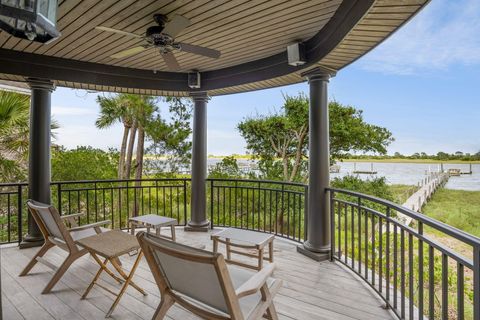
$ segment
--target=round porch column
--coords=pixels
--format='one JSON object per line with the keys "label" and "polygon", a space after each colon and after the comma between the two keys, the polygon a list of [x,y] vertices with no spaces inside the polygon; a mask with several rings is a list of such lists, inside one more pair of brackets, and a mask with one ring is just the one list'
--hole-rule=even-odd
{"label": "round porch column", "polygon": [[330,163],[329,140],[329,115],[327,90],[330,74],[322,70],[317,69],[306,74],[309,84],[310,93],[309,116],[309,165],[307,227],[307,237],[303,245],[298,247],[298,251],[318,261],[328,259],[331,248],[330,237],[330,201],[326,190],[329,186],[329,173]]}
{"label": "round porch column", "polygon": [[206,216],[206,189],[207,167],[207,103],[209,98],[206,92],[196,92],[190,94],[194,103],[193,126],[192,151],[191,180],[191,219],[185,228],[186,231],[207,231],[210,223]]}
{"label": "round porch column", "polygon": [[[29,184],[28,198],[34,200],[48,204],[51,203],[50,193],[51,171],[50,153],[51,137],[51,92],[55,89],[53,84],[50,80],[29,79],[29,85],[31,89],[30,128],[28,186]],[[21,248],[36,246],[43,244],[43,238],[39,229],[32,216],[28,212],[28,231],[20,245]]]}

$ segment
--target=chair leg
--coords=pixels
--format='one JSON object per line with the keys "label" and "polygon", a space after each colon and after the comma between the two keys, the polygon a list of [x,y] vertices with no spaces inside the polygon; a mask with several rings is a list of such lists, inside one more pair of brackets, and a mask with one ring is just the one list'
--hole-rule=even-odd
{"label": "chair leg", "polygon": [[42,294],[46,294],[50,292],[56,283],[60,280],[63,275],[68,269],[73,262],[78,258],[81,256],[77,255],[73,255],[69,254],[65,261],[62,264],[55,273],[54,275],[42,292]]}
{"label": "chair leg", "polygon": [[272,302],[269,307],[268,307],[266,312],[267,314],[267,318],[271,320],[278,320],[278,316],[274,305],[273,302]]}
{"label": "chair leg", "polygon": [[174,299],[170,297],[170,296],[166,294],[162,294],[162,297],[161,302],[154,315],[151,320],[163,320],[170,307],[175,303]]}
{"label": "chair leg", "polygon": [[27,275],[30,270],[35,266],[38,261],[37,260],[38,257],[43,257],[48,250],[54,246],[55,245],[50,242],[46,241],[44,244],[31,260],[19,275],[19,276],[23,276]]}

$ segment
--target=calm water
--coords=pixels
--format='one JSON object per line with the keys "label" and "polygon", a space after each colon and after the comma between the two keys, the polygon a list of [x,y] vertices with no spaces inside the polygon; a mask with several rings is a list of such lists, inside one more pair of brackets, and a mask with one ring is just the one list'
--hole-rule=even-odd
{"label": "calm water", "polygon": [[[389,184],[405,184],[409,185],[416,184],[422,179],[424,178],[427,172],[436,171],[440,170],[440,164],[426,164],[404,163],[373,163],[373,169],[378,173],[374,176],[385,177]],[[472,167],[473,175],[463,175],[456,177],[451,177],[445,187],[449,189],[480,191],[480,164],[473,164]],[[339,174],[332,173],[331,177],[343,176],[348,174],[352,174],[355,164],[351,162],[339,163],[341,169]],[[457,168],[463,171],[469,171],[469,164],[443,164],[444,171],[450,168]],[[356,166],[357,170],[371,170],[371,163],[357,163]],[[370,175],[359,175],[366,178]]]}
{"label": "calm water", "polygon": [[[421,179],[425,178],[425,173],[440,170],[440,164],[393,163],[373,163],[373,169],[378,173],[374,176],[381,177],[385,177],[389,184],[400,184],[413,185],[418,183]],[[463,175],[456,177],[451,177],[445,188],[463,190],[480,191],[480,164],[472,164],[473,175]],[[340,167],[340,173],[331,173],[331,177],[341,177],[349,174],[353,174],[355,164],[352,162],[337,163]],[[457,168],[463,171],[469,171],[469,164],[443,164],[444,171],[450,168]],[[254,162],[247,160],[239,159],[238,162],[240,167],[248,168],[254,166]],[[362,163],[356,163],[356,169],[367,171],[371,169],[371,163]],[[208,165],[212,166],[222,159],[208,159]],[[373,176],[363,174],[358,176],[366,179]]]}

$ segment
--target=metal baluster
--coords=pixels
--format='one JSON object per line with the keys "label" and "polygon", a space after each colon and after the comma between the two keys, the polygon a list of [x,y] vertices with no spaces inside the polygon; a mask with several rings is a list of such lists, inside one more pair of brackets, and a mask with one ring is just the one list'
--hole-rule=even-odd
{"label": "metal baluster", "polygon": [[441,281],[442,295],[442,320],[448,320],[448,256],[444,253],[442,253],[442,277]]}
{"label": "metal baluster", "polygon": [[401,229],[401,238],[400,251],[401,257],[400,255],[401,265],[401,270],[400,274],[401,280],[401,315],[402,319],[405,318],[405,233],[404,229]]}
{"label": "metal baluster", "polygon": [[390,215],[390,209],[388,206],[386,209],[386,214],[387,218],[386,223],[386,299],[390,304],[390,251],[390,219],[389,221]]}
{"label": "metal baluster", "polygon": [[409,319],[413,319],[414,315],[414,280],[413,259],[413,236],[410,232],[408,235],[408,243],[409,275]]}
{"label": "metal baluster", "polygon": [[473,270],[474,276],[473,278],[474,304],[473,310],[474,320],[480,320],[480,248],[478,245],[473,247]]}
{"label": "metal baluster", "polygon": [[[329,189],[330,203],[330,225],[331,235],[330,233],[331,241],[331,246],[330,261],[334,262],[335,250],[335,202],[334,197],[335,199],[335,195],[334,191],[330,190]],[[306,239],[305,235],[304,234],[304,239]]]}
{"label": "metal baluster", "polygon": [[459,262],[457,262],[457,319],[459,320],[463,320],[464,318],[464,265]]}
{"label": "metal baluster", "polygon": [[338,237],[338,245],[337,243],[338,249],[338,257],[340,260],[342,256],[341,245],[342,247],[341,240],[341,234],[342,236],[341,229],[341,214],[340,216],[341,208],[341,203],[339,202],[337,202],[337,219],[338,225],[337,229]]}
{"label": "metal baluster", "polygon": [[[420,239],[419,238],[418,247],[418,266],[419,270],[418,277],[418,282],[419,286],[418,291],[418,316],[419,320],[423,320],[424,314],[424,283],[423,285],[424,279],[424,257],[423,248],[424,242]],[[420,235],[423,235],[423,223],[419,221],[418,224],[418,231]]]}
{"label": "metal baluster", "polygon": [[347,232],[348,230],[347,219],[347,215],[348,211],[347,208],[347,204],[344,204],[344,231],[343,229],[344,235],[344,251],[345,249],[344,256],[344,260],[345,264],[348,264],[348,256],[347,258],[348,252],[348,240],[347,236],[348,236]]}
{"label": "metal baluster", "polygon": [[361,231],[362,227],[361,214],[362,210],[361,209],[361,198],[358,198],[357,201],[357,205],[358,211],[357,209],[358,215],[358,249],[358,273],[361,274],[362,272],[362,235]]}
{"label": "metal baluster", "polygon": [[376,245],[375,226],[375,214],[371,213],[372,234],[372,239],[371,254],[372,260],[371,265],[371,275],[372,279],[371,282],[373,286],[374,288],[375,286],[375,273],[376,263],[375,259],[376,259],[375,249]]}
{"label": "metal baluster", "polygon": [[367,281],[368,279],[368,268],[369,270],[368,261],[368,246],[369,242],[368,235],[368,213],[365,209],[364,213],[365,215],[364,229],[365,233],[364,236],[365,246],[364,250],[365,260],[365,264],[364,277]]}
{"label": "metal baluster", "polygon": [[23,236],[23,203],[22,186],[18,184],[17,191],[18,196],[17,203],[17,222],[18,226],[17,227],[18,239],[18,243],[21,243]]}
{"label": "metal baluster", "polygon": [[435,313],[435,289],[434,276],[435,278],[434,271],[434,248],[430,244],[429,249],[429,263],[428,267],[429,271],[429,279],[428,283],[429,289],[429,319],[434,319]]}
{"label": "metal baluster", "polygon": [[382,217],[378,217],[379,233],[379,260],[378,264],[379,272],[379,285],[378,283],[379,288],[379,292],[382,293],[383,291],[383,222],[381,218]]}
{"label": "metal baluster", "polygon": [[[183,201],[184,221],[184,225],[188,224],[187,223],[187,186],[187,182],[185,178],[183,181]],[[158,202],[158,190],[157,192],[157,204]],[[179,222],[180,224],[180,221]]]}
{"label": "metal baluster", "polygon": [[398,237],[397,233],[398,233],[397,225],[395,223],[394,225],[394,246],[393,251],[394,249],[393,258],[394,269],[393,271],[394,283],[393,292],[394,308],[397,309],[398,305],[398,253]]}
{"label": "metal baluster", "polygon": [[355,237],[354,226],[355,228],[354,221],[354,206],[350,206],[351,212],[351,268],[354,269],[355,257],[355,248],[354,243]]}
{"label": "metal baluster", "polygon": [[11,241],[11,195],[9,192],[7,195],[7,238],[9,244]]}

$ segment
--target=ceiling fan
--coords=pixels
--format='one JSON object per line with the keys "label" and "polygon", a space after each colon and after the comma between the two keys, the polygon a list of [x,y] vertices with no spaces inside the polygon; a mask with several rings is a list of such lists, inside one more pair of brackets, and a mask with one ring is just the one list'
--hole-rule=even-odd
{"label": "ceiling fan", "polygon": [[174,15],[169,21],[166,16],[161,14],[155,14],[153,18],[157,25],[148,27],[144,36],[128,32],[111,28],[100,26],[94,28],[100,30],[143,39],[145,43],[139,46],[134,47],[121,51],[110,56],[115,59],[125,58],[139,53],[145,50],[153,48],[159,49],[160,54],[164,60],[168,68],[173,71],[179,70],[180,66],[172,51],[177,50],[191,53],[216,59],[220,57],[220,51],[200,46],[175,41],[175,37],[191,24],[190,20],[180,15]]}

